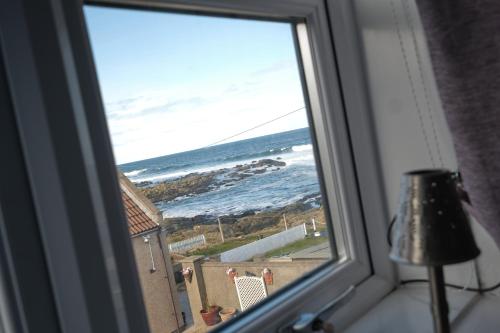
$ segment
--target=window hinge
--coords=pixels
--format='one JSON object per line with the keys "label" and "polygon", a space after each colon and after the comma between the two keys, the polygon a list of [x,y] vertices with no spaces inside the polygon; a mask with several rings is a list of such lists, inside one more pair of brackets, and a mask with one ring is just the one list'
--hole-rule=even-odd
{"label": "window hinge", "polygon": [[322,331],[326,333],[330,333],[333,332],[333,326],[329,323],[325,321],[328,318],[338,309],[348,302],[353,297],[355,290],[355,286],[351,286],[338,296],[315,313],[304,313],[299,316],[299,318],[289,325],[283,327],[278,330],[278,333],[301,333],[318,332]]}

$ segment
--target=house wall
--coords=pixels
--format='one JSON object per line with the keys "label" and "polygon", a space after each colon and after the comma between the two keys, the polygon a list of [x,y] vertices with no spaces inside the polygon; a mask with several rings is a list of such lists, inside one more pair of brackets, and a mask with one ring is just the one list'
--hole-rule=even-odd
{"label": "house wall", "polygon": [[205,262],[201,256],[196,256],[182,259],[183,268],[191,267],[194,270],[191,282],[186,281],[186,285],[194,321],[196,325],[204,325],[199,312],[207,302],[222,307],[232,307],[240,309],[240,306],[237,295],[235,285],[226,274],[226,270],[230,267],[236,269],[238,276],[251,275],[260,277],[264,268],[269,268],[273,274],[273,285],[267,285],[267,291],[269,295],[273,293],[324,263],[325,259],[309,260],[284,261],[238,262],[231,263],[211,262]]}
{"label": "house wall", "polygon": [[173,275],[172,267],[169,256],[167,254],[168,266],[166,267],[157,235],[157,231],[149,234],[156,271],[151,273],[151,259],[148,245],[144,241],[143,236],[136,236],[131,239],[144,300],[151,332],[154,333],[162,333],[173,332],[184,325],[182,318],[177,292]]}
{"label": "house wall", "polygon": [[[452,141],[445,119],[435,81],[424,35],[414,0],[354,0],[355,18],[359,30],[370,98],[370,105],[372,109],[377,141],[376,147],[380,155],[389,212],[395,212],[398,201],[400,175],[408,170],[443,166],[452,170],[456,169],[456,159]],[[492,285],[500,280],[500,252],[490,237],[478,223],[472,223],[478,245],[483,252],[477,261],[479,276],[484,285]],[[477,285],[475,275],[474,262],[446,267],[446,280],[453,283]],[[427,278],[426,268],[404,266],[398,266],[401,279]]]}

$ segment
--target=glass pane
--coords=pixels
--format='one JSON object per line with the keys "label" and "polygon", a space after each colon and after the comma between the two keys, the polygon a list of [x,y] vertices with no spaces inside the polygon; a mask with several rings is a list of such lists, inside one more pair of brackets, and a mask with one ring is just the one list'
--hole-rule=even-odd
{"label": "glass pane", "polygon": [[152,332],[169,332],[177,329],[203,332],[255,304],[333,257],[327,227],[329,221],[325,198],[322,194],[304,92],[294,39],[294,26],[290,23],[86,6],[85,13],[113,146],[137,266]]}

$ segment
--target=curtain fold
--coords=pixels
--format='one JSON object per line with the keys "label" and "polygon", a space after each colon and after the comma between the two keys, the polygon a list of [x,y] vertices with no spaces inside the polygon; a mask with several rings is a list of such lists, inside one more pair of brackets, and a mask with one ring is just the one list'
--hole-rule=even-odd
{"label": "curtain fold", "polygon": [[433,67],[446,118],[451,132],[455,147],[460,171],[472,203],[473,214],[491,235],[500,249],[500,28],[500,0],[416,0],[428,44]]}

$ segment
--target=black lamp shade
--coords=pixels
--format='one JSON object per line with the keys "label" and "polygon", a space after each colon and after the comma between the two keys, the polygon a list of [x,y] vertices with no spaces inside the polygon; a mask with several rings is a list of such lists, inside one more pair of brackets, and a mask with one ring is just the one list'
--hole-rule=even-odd
{"label": "black lamp shade", "polygon": [[394,225],[393,244],[390,255],[391,259],[400,263],[406,264],[428,266],[440,266],[468,261],[478,256],[480,252],[474,240],[470,225],[469,215],[464,210],[457,187],[457,180],[455,174],[447,170],[441,169],[434,169],[430,170],[418,170],[403,174],[401,181],[399,208],[396,220]]}

